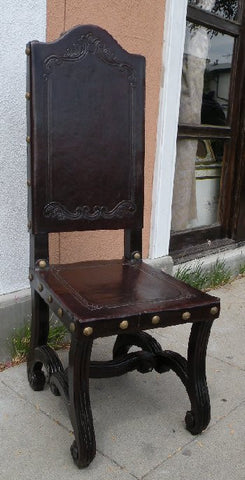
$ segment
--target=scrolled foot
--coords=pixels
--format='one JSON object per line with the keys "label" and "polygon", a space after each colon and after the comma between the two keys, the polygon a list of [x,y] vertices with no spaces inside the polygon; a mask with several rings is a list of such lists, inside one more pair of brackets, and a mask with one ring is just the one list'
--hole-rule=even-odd
{"label": "scrolled foot", "polygon": [[70,448],[71,455],[73,459],[74,462],[79,469],[86,468],[91,462],[93,458],[91,458],[84,456],[79,456],[79,451],[78,446],[76,440],[74,440]]}
{"label": "scrolled foot", "polygon": [[32,370],[28,371],[28,377],[29,383],[31,387],[34,391],[39,391],[43,390],[45,385],[46,379],[44,372],[41,370]]}
{"label": "scrolled foot", "polygon": [[188,411],[186,412],[185,421],[187,430],[191,432],[194,436],[195,435],[202,432],[198,430],[196,428],[196,423],[194,415],[192,411]]}
{"label": "scrolled foot", "polygon": [[58,396],[60,396],[60,393],[58,389],[55,384],[50,381],[50,389],[53,394],[53,395]]}
{"label": "scrolled foot", "polygon": [[186,412],[185,421],[187,430],[193,435],[197,435],[201,433],[204,429],[205,430],[209,423],[210,419],[210,415],[208,409],[207,410],[207,411],[202,412],[201,411],[199,415],[195,415],[195,414],[192,410]]}
{"label": "scrolled foot", "polygon": [[71,454],[75,463],[77,462],[78,458],[78,449],[76,441],[74,440],[70,448]]}

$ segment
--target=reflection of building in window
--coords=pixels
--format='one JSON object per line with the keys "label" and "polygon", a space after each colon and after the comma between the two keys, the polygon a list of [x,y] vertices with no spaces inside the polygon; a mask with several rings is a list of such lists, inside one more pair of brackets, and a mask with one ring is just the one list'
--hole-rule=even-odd
{"label": "reflection of building in window", "polygon": [[[213,92],[213,98],[218,102],[224,112],[226,119],[227,117],[228,106],[229,98],[230,74],[231,70],[231,63],[219,63],[219,62],[212,64],[208,62],[207,63],[205,75],[205,85],[204,89],[209,92]],[[216,122],[204,122],[202,123],[212,123],[216,125],[223,125],[226,123]]]}

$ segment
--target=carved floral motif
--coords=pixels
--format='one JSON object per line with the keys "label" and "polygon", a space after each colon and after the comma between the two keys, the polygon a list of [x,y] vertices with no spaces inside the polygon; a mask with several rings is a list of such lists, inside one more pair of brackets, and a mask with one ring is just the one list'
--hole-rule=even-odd
{"label": "carved floral motif", "polygon": [[113,52],[98,38],[94,36],[91,32],[80,36],[75,43],[73,43],[71,47],[66,49],[66,50],[62,56],[51,55],[44,60],[44,64],[46,73],[45,76],[51,72],[55,66],[58,66],[67,61],[71,61],[82,60],[89,54],[95,55],[99,60],[113,67],[118,68],[122,72],[126,71],[128,75],[128,81],[131,86],[135,86],[136,82],[136,74],[134,69],[132,65],[122,62],[120,62]]}
{"label": "carved floral motif", "polygon": [[59,202],[51,202],[45,205],[43,212],[46,218],[55,218],[60,221],[69,220],[97,220],[101,218],[106,219],[119,218],[119,219],[131,216],[136,212],[136,205],[132,201],[128,200],[123,200],[110,210],[105,206],[98,206],[96,205],[92,207],[85,205],[76,207],[74,211],[71,211]]}

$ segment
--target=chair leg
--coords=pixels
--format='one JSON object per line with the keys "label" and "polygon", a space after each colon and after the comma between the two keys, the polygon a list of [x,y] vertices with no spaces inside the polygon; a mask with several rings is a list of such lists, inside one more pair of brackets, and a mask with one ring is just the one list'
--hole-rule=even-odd
{"label": "chair leg", "polygon": [[187,382],[186,387],[191,403],[191,411],[187,411],[185,419],[186,423],[186,428],[194,435],[201,433],[208,425],[210,421],[210,402],[208,388],[206,380],[206,353],[208,341],[213,320],[194,323],[192,326],[188,347],[187,368]]}
{"label": "chair leg", "polygon": [[89,465],[95,456],[96,452],[96,446],[89,392],[89,378],[90,358],[93,340],[86,337],[77,339],[73,335],[69,356],[68,378],[69,386],[70,410],[70,418],[74,430],[75,440],[71,447],[71,453],[74,461],[80,469]]}
{"label": "chair leg", "polygon": [[49,307],[40,296],[33,288],[32,290],[32,309],[31,332],[31,339],[30,352],[28,358],[27,364],[28,378],[30,385],[32,389],[38,391],[43,390],[45,383],[45,376],[42,370],[42,363],[35,360],[35,347],[42,346],[47,344],[49,329]]}

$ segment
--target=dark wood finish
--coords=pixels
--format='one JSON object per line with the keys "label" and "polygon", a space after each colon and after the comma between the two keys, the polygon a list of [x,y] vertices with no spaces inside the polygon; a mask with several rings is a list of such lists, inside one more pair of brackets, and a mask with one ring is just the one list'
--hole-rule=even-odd
{"label": "dark wood finish", "polygon": [[108,33],[97,27],[91,25],[76,28],[65,34],[57,42],[47,43],[31,42],[32,79],[31,84],[31,114],[32,120],[30,148],[32,152],[31,171],[31,181],[36,185],[32,197],[32,229],[34,233],[81,230],[104,229],[141,228],[143,224],[143,211],[142,198],[143,190],[144,128],[144,77],[145,59],[138,55],[132,55],[123,50]]}
{"label": "dark wood finish", "polygon": [[125,229],[124,232],[124,253],[125,259],[129,260],[133,260],[135,255],[135,254],[139,254],[141,259],[142,255],[142,231],[141,229],[137,230],[133,230]]}
{"label": "dark wood finish", "polygon": [[209,125],[194,125],[180,124],[178,130],[178,139],[184,138],[182,139],[189,138],[212,138],[217,139],[215,138],[230,139],[231,137],[231,127],[227,126],[228,127],[224,127]]}
{"label": "dark wood finish", "polygon": [[[205,364],[206,360],[206,353],[207,345],[213,320],[206,322],[202,322],[198,324],[198,328],[194,323],[191,330],[188,348],[187,370],[188,380],[186,386],[191,404],[191,411],[188,411],[185,419],[187,428],[192,434],[199,434],[202,430],[206,428],[210,420],[210,405],[208,389],[206,379],[206,368]],[[198,370],[196,367],[198,364]]]}
{"label": "dark wood finish", "polygon": [[223,189],[225,193],[222,197],[221,211],[222,213],[222,220],[227,232],[237,241],[245,240],[245,224],[244,220],[245,214],[245,179],[244,175],[245,167],[245,146],[244,142],[245,106],[245,64],[244,60],[245,44],[245,4],[243,10],[242,27],[241,34],[236,45],[236,54],[237,70],[232,85],[234,96],[232,118],[232,127],[233,133],[232,144],[226,155],[226,161],[223,170],[223,175],[222,179],[223,185]]}
{"label": "dark wood finish", "polygon": [[45,376],[42,370],[42,364],[36,356],[36,352],[38,347],[46,346],[48,338],[49,328],[49,310],[48,306],[45,301],[41,298],[37,291],[33,287],[31,288],[32,300],[32,310],[31,333],[31,339],[30,352],[28,358],[27,366],[29,383],[34,390],[43,390],[45,383]]}
{"label": "dark wood finish", "polygon": [[[27,369],[30,385],[35,390],[43,390],[46,380],[53,394],[63,396],[74,431],[75,439],[71,447],[71,454],[76,465],[80,468],[86,467],[95,458],[96,446],[89,392],[89,377],[97,378],[119,376],[134,369],[144,374],[154,369],[161,374],[172,368],[184,384],[191,401],[191,414],[187,413],[187,427],[194,435],[206,427],[208,422],[209,400],[205,376],[205,356],[208,337],[207,333],[212,321],[219,316],[219,299],[203,293],[144,263],[141,258],[142,252],[144,126],[144,59],[124,51],[108,33],[98,27],[84,26],[76,28],[54,43],[44,44],[33,42],[29,45],[31,55],[28,68],[31,88],[28,128],[31,138],[28,148],[28,155],[30,239],[30,278],[32,290],[32,339]],[[48,232],[86,228],[124,228],[124,258],[120,260],[85,262],[68,265],[49,265]],[[162,350],[158,342],[143,330],[187,323],[193,323],[187,360],[176,352]],[[49,310],[55,313],[71,333],[71,343],[68,369],[64,370],[56,353],[47,346]],[[93,339],[117,334],[112,360],[104,362],[90,361]],[[55,79],[55,90],[48,93],[51,77]],[[137,346],[139,351],[129,353],[131,346]]]}
{"label": "dark wood finish", "polygon": [[48,235],[46,234],[40,234],[36,235],[30,234],[30,266],[31,272],[29,273],[33,273],[33,269],[34,269],[37,262],[42,259],[49,263],[49,258],[48,239]]}
{"label": "dark wood finish", "polygon": [[212,28],[220,32],[225,34],[225,33],[229,34],[233,36],[238,36],[240,31],[240,24],[232,20],[228,20],[220,16],[216,15],[197,7],[193,6],[188,6],[187,11],[187,20],[191,22],[196,23],[203,26],[208,28],[208,29]]}
{"label": "dark wood finish", "polygon": [[76,464],[80,468],[88,466],[93,459],[96,453],[96,446],[92,414],[89,395],[89,378],[90,358],[93,342],[92,338],[87,338],[83,336],[72,336],[71,346],[69,356],[69,364],[68,375],[69,385],[70,415],[71,421],[74,431],[75,439],[71,447],[71,454]]}
{"label": "dark wood finish", "polygon": [[186,251],[186,249],[189,249],[198,244],[208,245],[208,241],[212,241],[220,238],[220,239],[224,237],[224,233],[222,228],[220,224],[216,224],[208,228],[206,227],[202,227],[194,229],[190,229],[183,231],[177,232],[173,232],[171,236],[169,249],[171,254],[176,251]]}

